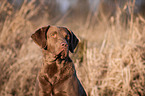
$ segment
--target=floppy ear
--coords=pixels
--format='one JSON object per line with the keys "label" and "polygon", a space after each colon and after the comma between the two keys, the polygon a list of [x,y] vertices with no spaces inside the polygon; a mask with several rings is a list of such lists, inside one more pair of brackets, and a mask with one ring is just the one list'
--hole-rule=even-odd
{"label": "floppy ear", "polygon": [[48,27],[43,27],[35,31],[35,33],[31,35],[31,37],[36,44],[37,44],[42,48],[47,49],[46,40],[47,42],[47,32],[50,26],[46,26]]}
{"label": "floppy ear", "polygon": [[73,54],[74,50],[76,47],[79,41],[77,37],[76,37],[72,31],[67,28],[66,28],[70,35],[70,39],[69,43],[70,42],[69,49]]}

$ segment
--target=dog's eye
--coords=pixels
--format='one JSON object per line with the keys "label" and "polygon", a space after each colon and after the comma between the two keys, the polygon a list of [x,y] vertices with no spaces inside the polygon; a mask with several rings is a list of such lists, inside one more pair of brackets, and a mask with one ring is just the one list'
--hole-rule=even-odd
{"label": "dog's eye", "polygon": [[57,34],[56,32],[55,32],[51,34],[51,37],[56,38]]}
{"label": "dog's eye", "polygon": [[69,40],[69,36],[67,34],[65,37],[66,40]]}

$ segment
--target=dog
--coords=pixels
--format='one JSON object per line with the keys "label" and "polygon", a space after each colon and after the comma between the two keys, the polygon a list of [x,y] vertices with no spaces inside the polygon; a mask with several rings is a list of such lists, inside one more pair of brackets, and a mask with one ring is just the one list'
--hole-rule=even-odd
{"label": "dog", "polygon": [[87,96],[85,91],[82,85],[77,77],[75,68],[73,63],[69,56],[69,51],[73,53],[79,41],[77,37],[74,34],[74,33],[67,28],[63,27],[59,27],[53,26],[48,25],[48,26],[38,29],[35,33],[31,35],[32,40],[42,49],[43,57],[43,63],[40,71],[38,74],[36,82],[36,86],[35,95],[38,96]]}

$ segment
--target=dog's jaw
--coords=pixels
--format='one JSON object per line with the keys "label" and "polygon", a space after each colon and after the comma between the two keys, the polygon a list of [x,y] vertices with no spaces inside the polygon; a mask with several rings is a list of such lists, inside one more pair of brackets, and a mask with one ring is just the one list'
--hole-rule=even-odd
{"label": "dog's jaw", "polygon": [[56,54],[48,51],[46,50],[42,50],[43,52],[42,51],[43,55],[44,59],[43,57],[44,62],[47,62],[47,64],[51,64],[51,63],[56,61],[63,62],[61,61],[65,62],[69,57],[69,51],[66,47],[64,50],[64,48]]}

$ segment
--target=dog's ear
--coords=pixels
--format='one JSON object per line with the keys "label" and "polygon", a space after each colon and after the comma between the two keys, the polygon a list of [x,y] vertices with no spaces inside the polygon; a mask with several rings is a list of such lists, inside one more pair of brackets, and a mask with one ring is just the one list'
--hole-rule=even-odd
{"label": "dog's ear", "polygon": [[70,42],[69,48],[70,52],[72,52],[73,53],[75,48],[76,48],[77,45],[79,41],[77,37],[76,37],[72,31],[67,28],[66,29],[69,33],[70,34],[70,38],[69,42]]}
{"label": "dog's ear", "polygon": [[49,24],[49,26],[40,28],[41,29],[36,30],[34,34],[31,35],[31,37],[36,44],[37,44],[42,48],[47,49],[47,44],[46,46],[47,38],[47,32],[50,26]]}

